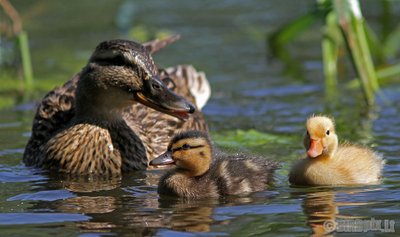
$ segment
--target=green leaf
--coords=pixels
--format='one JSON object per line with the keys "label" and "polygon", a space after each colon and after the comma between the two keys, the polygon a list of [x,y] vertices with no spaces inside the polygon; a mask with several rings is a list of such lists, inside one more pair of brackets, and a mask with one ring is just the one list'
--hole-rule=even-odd
{"label": "green leaf", "polygon": [[252,129],[250,130],[240,130],[220,132],[212,134],[213,139],[218,146],[234,148],[247,147],[254,147],[261,146],[267,144],[289,144],[293,141],[292,137],[272,134],[260,132],[256,130]]}
{"label": "green leaf", "polygon": [[399,52],[400,46],[399,42],[400,40],[400,23],[388,36],[386,40],[383,45],[383,50],[386,57],[393,57]]}

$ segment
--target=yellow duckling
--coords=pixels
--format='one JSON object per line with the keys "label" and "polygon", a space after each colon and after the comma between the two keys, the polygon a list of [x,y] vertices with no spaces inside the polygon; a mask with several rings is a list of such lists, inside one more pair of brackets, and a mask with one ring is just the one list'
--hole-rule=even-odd
{"label": "yellow duckling", "polygon": [[170,143],[166,152],[149,163],[153,165],[175,164],[176,168],[167,172],[161,179],[159,183],[158,190],[159,194],[176,196],[193,199],[210,197],[217,198],[226,195],[236,195],[247,194],[251,192],[264,190],[267,183],[271,182],[273,170],[277,168],[277,164],[273,162],[262,159],[238,157],[221,157],[213,160],[213,155],[212,146],[207,134],[197,131],[188,131],[180,134],[174,137]]}
{"label": "yellow duckling", "polygon": [[306,125],[307,131],[304,138],[304,145],[307,151],[307,157],[300,160],[292,167],[289,176],[289,182],[293,184],[302,185],[343,185],[375,183],[379,181],[381,175],[381,171],[384,163],[381,157],[368,148],[358,146],[349,144],[342,144],[338,145],[338,138],[335,131],[335,126],[333,120],[325,116],[312,116],[307,120]]}

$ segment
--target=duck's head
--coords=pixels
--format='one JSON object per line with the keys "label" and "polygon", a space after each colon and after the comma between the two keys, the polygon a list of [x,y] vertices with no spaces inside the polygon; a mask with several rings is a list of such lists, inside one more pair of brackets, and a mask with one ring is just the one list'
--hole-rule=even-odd
{"label": "duck's head", "polygon": [[304,137],[304,145],[307,151],[307,156],[310,158],[314,158],[322,156],[331,156],[336,149],[338,145],[338,140],[337,136],[335,132],[335,127],[334,122],[332,119],[325,116],[312,116],[307,120],[306,125],[306,133]]}
{"label": "duck's head", "polygon": [[193,177],[202,175],[209,169],[212,158],[212,146],[207,134],[197,131],[189,131],[176,135],[171,141],[166,152],[150,162],[150,165],[158,165],[175,164],[177,167],[188,175]]}
{"label": "duck's head", "polygon": [[167,88],[167,87],[158,77],[158,71],[149,53],[144,46],[136,42],[125,40],[109,40],[101,43],[97,46],[89,61],[87,66],[82,70],[76,94],[76,106],[77,114],[93,116],[93,113],[102,114],[111,114],[135,102],[139,102],[161,112],[166,113],[179,118],[186,118],[189,113],[193,113],[195,109],[193,105]]}

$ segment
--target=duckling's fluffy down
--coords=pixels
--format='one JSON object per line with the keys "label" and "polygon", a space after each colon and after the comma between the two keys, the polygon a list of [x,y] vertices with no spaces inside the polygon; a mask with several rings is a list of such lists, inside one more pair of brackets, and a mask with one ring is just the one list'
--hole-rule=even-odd
{"label": "duckling's fluffy down", "polygon": [[265,190],[267,184],[271,182],[273,178],[273,173],[274,169],[278,168],[278,163],[261,158],[252,158],[221,156],[215,158],[211,165],[209,170],[203,175],[198,177],[189,177],[175,169],[168,172],[161,178],[158,189],[160,194],[178,196],[188,198],[201,198],[212,197],[216,198],[227,195],[243,195],[252,192]]}

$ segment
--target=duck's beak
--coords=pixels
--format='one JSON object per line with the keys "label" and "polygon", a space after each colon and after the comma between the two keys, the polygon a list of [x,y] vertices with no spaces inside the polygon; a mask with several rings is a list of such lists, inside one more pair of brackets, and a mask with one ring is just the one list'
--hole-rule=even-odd
{"label": "duck's beak", "polygon": [[174,164],[175,162],[172,158],[172,152],[170,151],[168,151],[164,153],[151,161],[150,164],[151,165],[153,166],[164,165]]}
{"label": "duck's beak", "polygon": [[322,154],[323,150],[322,140],[320,139],[316,140],[314,139],[310,139],[310,146],[307,152],[308,157],[313,158],[314,158]]}
{"label": "duck's beak", "polygon": [[141,103],[158,111],[171,115],[180,119],[184,119],[188,118],[189,114],[195,112],[195,108],[192,104],[182,97],[176,94],[172,91],[166,87],[167,86],[156,77],[152,78],[144,81],[143,90],[136,92],[135,97],[136,100]]}

